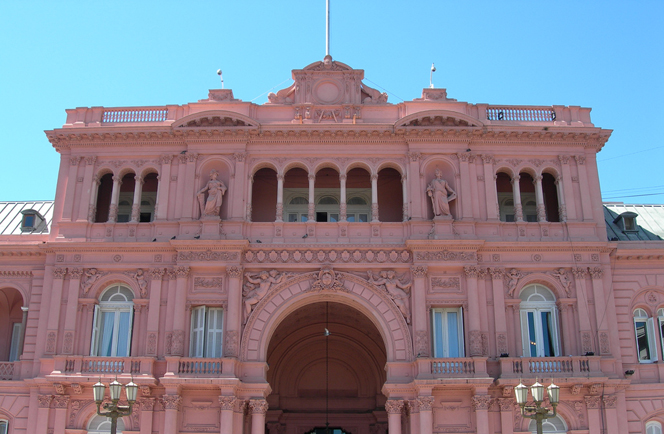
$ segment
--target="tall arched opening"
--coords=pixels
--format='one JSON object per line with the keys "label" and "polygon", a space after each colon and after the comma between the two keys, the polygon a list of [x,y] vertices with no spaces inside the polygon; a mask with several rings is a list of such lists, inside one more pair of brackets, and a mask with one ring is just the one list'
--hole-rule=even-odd
{"label": "tall arched opening", "polygon": [[360,311],[346,304],[330,301],[318,301],[300,307],[292,312],[280,322],[270,339],[267,352],[268,371],[266,376],[273,392],[267,397],[270,410],[267,417],[268,426],[280,425],[284,432],[303,434],[312,432],[316,427],[324,427],[328,420],[330,427],[340,428],[347,433],[372,433],[372,428],[385,423],[387,418],[384,408],[386,398],[380,391],[386,380],[387,351],[381,334],[372,321]]}

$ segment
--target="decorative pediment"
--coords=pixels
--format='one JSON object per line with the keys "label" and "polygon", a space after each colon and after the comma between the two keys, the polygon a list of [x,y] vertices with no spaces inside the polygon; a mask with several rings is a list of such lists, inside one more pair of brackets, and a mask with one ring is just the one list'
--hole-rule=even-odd
{"label": "decorative pediment", "polygon": [[365,71],[353,69],[347,65],[334,61],[328,54],[323,61],[315,62],[300,70],[292,70],[292,77],[295,82],[289,87],[268,95],[269,104],[301,104],[324,105],[338,105],[383,104],[387,102],[387,95],[362,83]]}
{"label": "decorative pediment", "polygon": [[430,127],[434,126],[447,127],[482,127],[485,125],[477,119],[467,115],[455,112],[440,110],[431,110],[415,113],[407,116],[399,120],[395,123],[395,127]]}
{"label": "decorative pediment", "polygon": [[216,110],[218,111],[211,111],[199,112],[182,118],[176,121],[174,125],[175,128],[189,128],[212,127],[255,127],[259,126],[259,123],[253,119],[238,113]]}

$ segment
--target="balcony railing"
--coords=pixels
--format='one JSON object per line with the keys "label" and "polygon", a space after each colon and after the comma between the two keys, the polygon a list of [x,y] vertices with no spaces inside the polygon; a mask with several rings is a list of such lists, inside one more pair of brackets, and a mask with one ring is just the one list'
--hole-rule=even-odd
{"label": "balcony railing", "polygon": [[102,123],[120,123],[143,122],[162,122],[168,119],[168,109],[164,108],[162,109],[141,109],[109,110],[104,110],[102,118]]}
{"label": "balcony railing", "polygon": [[180,359],[178,366],[178,374],[193,375],[221,375],[223,370],[223,362],[218,359],[185,358],[187,359]]}
{"label": "balcony railing", "polygon": [[54,356],[53,373],[60,373],[70,375],[117,375],[121,374],[142,375],[153,375],[153,365],[154,359],[149,357],[92,357],[70,356]]}
{"label": "balcony railing", "polygon": [[441,379],[448,378],[452,379],[469,378],[484,378],[488,376],[487,371],[487,358],[481,357],[465,358],[418,358],[417,362],[418,370],[418,378],[432,378]]}
{"label": "balcony railing", "polygon": [[574,356],[570,357],[552,357],[530,358],[505,358],[501,359],[501,376],[506,377],[518,377],[524,375],[530,376],[551,377],[578,376],[576,375],[589,376],[601,375],[601,369],[599,357],[593,357]]}
{"label": "balcony railing", "polygon": [[551,108],[525,108],[503,107],[487,107],[486,112],[487,120],[494,121],[506,121],[537,122],[556,121],[556,112]]}
{"label": "balcony railing", "polygon": [[14,379],[14,367],[15,363],[13,362],[0,362],[0,381],[5,380],[5,381]]}
{"label": "balcony railing", "polygon": [[436,359],[431,361],[431,373],[435,375],[457,375],[466,376],[475,374],[475,362],[471,359]]}

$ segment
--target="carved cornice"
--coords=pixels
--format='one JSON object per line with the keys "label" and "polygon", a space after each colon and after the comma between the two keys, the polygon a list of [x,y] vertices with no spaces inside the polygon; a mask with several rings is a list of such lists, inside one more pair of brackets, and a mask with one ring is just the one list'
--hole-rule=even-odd
{"label": "carved cornice", "polygon": [[412,260],[412,255],[408,250],[400,249],[388,250],[390,249],[373,249],[369,250],[361,249],[318,249],[314,248],[310,249],[305,248],[294,250],[277,249],[267,250],[248,250],[243,255],[244,261],[248,263],[315,263],[324,264],[332,262],[359,263],[410,263]]}
{"label": "carved cornice", "polygon": [[0,278],[6,277],[13,278],[29,278],[33,276],[32,271],[16,271],[4,270],[0,270]]}

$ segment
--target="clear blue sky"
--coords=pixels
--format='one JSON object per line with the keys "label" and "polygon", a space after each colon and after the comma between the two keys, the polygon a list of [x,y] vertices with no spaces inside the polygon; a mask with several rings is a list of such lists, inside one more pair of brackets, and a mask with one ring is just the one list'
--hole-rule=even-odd
{"label": "clear blue sky", "polygon": [[[429,85],[429,65],[435,61],[434,85],[447,88],[449,97],[473,103],[545,105],[577,105],[591,108],[594,125],[615,131],[598,158],[603,198],[631,203],[664,203],[664,142],[661,129],[664,124],[664,0],[619,1],[416,1],[372,1],[332,0],[331,53],[334,59],[364,70],[369,86],[387,89],[390,103],[420,97],[422,88]],[[84,106],[119,106],[183,104],[207,97],[208,89],[220,87],[216,70],[222,68],[226,88],[232,88],[236,98],[265,103],[267,91],[290,85],[291,69],[301,68],[325,55],[325,0],[254,1],[18,1],[2,0],[0,18],[0,115],[5,129],[0,139],[5,162],[0,173],[0,200],[33,200],[54,198],[59,158],[42,131],[63,125],[66,109]]]}

